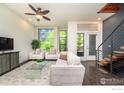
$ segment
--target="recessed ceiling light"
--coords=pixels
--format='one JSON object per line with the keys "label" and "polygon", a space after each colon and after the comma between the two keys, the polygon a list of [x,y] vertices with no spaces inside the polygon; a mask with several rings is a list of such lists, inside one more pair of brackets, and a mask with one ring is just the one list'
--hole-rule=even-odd
{"label": "recessed ceiling light", "polygon": [[98,16],[97,20],[101,20],[100,16],[99,18]]}

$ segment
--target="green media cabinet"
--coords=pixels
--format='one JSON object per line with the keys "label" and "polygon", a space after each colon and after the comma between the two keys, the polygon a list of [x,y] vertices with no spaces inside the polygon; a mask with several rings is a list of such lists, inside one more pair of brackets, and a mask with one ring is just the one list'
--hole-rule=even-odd
{"label": "green media cabinet", "polygon": [[0,75],[2,75],[14,69],[15,68],[19,67],[19,53],[17,50],[16,52],[12,52],[2,53],[0,55]]}

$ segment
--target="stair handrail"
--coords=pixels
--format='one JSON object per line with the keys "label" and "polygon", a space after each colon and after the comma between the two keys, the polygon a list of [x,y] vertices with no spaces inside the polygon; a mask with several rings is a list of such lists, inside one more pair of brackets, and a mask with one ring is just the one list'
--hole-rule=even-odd
{"label": "stair handrail", "polygon": [[97,49],[99,50],[100,46],[101,46],[112,36],[115,31],[116,33],[116,31],[124,22],[124,20],[120,22],[120,23],[109,35],[98,47]]}

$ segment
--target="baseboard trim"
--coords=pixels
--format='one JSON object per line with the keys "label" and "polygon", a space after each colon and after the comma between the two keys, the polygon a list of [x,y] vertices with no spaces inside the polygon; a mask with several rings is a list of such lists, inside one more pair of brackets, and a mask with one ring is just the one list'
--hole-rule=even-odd
{"label": "baseboard trim", "polygon": [[19,65],[15,67],[1,74],[0,75],[1,76],[8,73],[9,72],[10,72],[15,69],[21,66]]}
{"label": "baseboard trim", "polygon": [[45,59],[45,61],[57,61],[57,59]]}
{"label": "baseboard trim", "polygon": [[31,60],[27,60],[25,61],[20,63],[19,65],[21,66],[29,62]]}

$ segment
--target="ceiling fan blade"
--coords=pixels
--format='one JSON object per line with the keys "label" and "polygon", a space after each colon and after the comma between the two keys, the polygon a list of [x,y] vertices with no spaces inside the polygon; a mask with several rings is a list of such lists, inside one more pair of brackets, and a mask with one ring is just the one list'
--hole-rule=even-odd
{"label": "ceiling fan blade", "polygon": [[33,6],[29,4],[29,6],[34,12],[38,12],[37,11]]}
{"label": "ceiling fan blade", "polygon": [[24,13],[27,15],[35,15],[37,14],[29,13]]}
{"label": "ceiling fan blade", "polygon": [[51,21],[51,19],[45,16],[43,16],[43,18],[49,21]]}
{"label": "ceiling fan blade", "polygon": [[47,10],[45,10],[40,12],[43,14],[47,14],[51,11]]}

